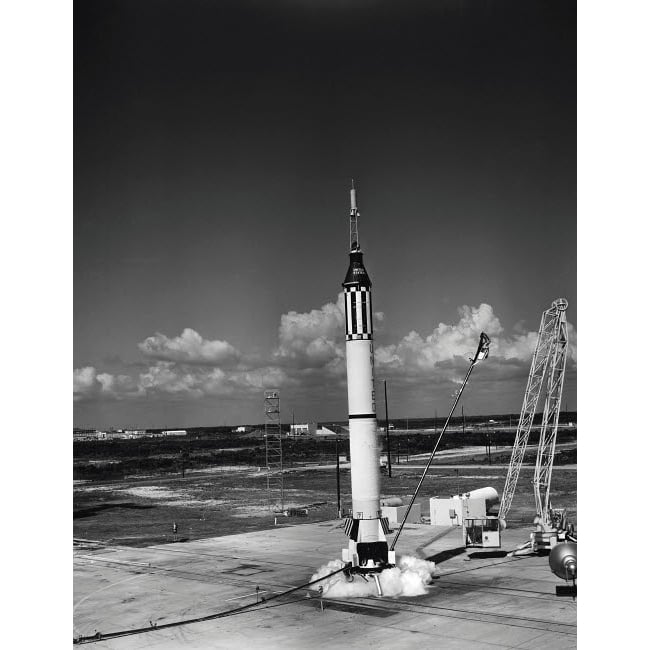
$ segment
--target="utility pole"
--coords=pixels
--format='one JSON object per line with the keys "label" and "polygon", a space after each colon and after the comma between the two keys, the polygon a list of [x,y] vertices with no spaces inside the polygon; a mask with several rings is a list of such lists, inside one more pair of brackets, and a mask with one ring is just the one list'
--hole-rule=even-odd
{"label": "utility pole", "polygon": [[464,405],[461,404],[462,422],[462,429],[464,435],[465,433],[465,420],[464,409]]}
{"label": "utility pole", "polygon": [[392,470],[390,448],[389,426],[388,415],[387,388],[387,382],[388,381],[384,380],[385,407],[385,415],[386,437],[387,452],[388,474],[389,478],[392,478]]}
{"label": "utility pole", "polygon": [[336,447],[336,468],[337,490],[337,506],[338,518],[341,518],[341,507],[340,484],[340,472],[339,449],[339,439],[338,434],[335,439]]}

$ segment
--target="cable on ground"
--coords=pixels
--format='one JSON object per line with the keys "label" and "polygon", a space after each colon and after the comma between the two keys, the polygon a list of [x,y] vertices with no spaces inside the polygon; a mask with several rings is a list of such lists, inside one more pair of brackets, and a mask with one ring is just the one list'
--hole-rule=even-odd
{"label": "cable on ground", "polygon": [[72,640],[74,644],[92,643],[103,640],[146,633],[179,626],[222,618],[241,613],[247,610],[264,605],[271,601],[312,585],[322,581],[330,577],[346,570],[346,566],[325,576],[264,599],[230,610],[200,617],[167,623],[159,625],[155,624],[147,627],[111,632],[103,634],[98,632],[94,635],[77,637]]}

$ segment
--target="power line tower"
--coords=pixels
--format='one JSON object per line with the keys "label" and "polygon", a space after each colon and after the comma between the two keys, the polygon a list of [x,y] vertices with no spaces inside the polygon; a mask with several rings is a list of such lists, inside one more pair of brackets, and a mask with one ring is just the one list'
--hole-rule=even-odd
{"label": "power line tower", "polygon": [[282,439],[280,411],[280,395],[278,390],[265,390],[264,395],[266,456],[268,500],[270,509],[275,510],[284,508],[283,480]]}

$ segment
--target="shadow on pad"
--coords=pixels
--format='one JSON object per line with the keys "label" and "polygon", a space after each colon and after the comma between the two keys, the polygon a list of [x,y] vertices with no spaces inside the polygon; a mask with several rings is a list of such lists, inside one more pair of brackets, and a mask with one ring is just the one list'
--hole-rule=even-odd
{"label": "shadow on pad", "polygon": [[436,562],[434,563],[438,564],[464,553],[466,549],[463,547],[457,547],[459,548],[450,549],[442,551],[431,556],[426,558],[426,560]]}
{"label": "shadow on pad", "polygon": [[503,558],[507,556],[508,551],[484,551],[480,552],[474,552],[467,555],[471,559],[482,559]]}

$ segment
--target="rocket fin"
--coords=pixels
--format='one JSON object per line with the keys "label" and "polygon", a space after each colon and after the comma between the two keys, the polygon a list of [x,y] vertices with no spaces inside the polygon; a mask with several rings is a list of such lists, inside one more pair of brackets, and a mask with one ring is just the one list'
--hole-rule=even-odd
{"label": "rocket fin", "polygon": [[344,526],[344,530],[346,535],[353,541],[357,541],[358,537],[359,525],[359,520],[351,517],[347,517]]}

